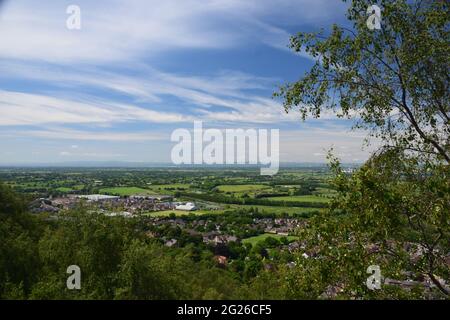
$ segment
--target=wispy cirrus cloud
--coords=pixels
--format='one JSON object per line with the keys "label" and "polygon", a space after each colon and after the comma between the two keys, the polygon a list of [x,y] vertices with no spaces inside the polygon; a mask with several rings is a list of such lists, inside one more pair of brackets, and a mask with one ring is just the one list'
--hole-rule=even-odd
{"label": "wispy cirrus cloud", "polygon": [[199,1],[155,1],[151,2],[132,0],[126,2],[118,1],[88,1],[80,0],[76,3],[82,8],[82,29],[77,32],[66,29],[66,8],[69,3],[61,2],[57,4],[51,1],[23,1],[19,3],[7,3],[2,13],[0,36],[3,40],[0,44],[0,56],[8,58],[19,57],[26,60],[37,60],[55,63],[88,62],[104,63],[120,60],[131,60],[143,55],[153,55],[173,48],[219,48],[229,46],[233,41],[232,37],[213,28],[205,29],[201,24],[201,17],[207,15],[210,10]]}
{"label": "wispy cirrus cloud", "polygon": [[131,132],[103,131],[95,130],[97,131],[87,130],[75,130],[60,128],[29,130],[25,132],[16,132],[15,135],[24,135],[48,139],[67,140],[90,141],[99,141],[122,142],[151,141],[167,141],[170,134],[161,132],[149,131]]}
{"label": "wispy cirrus cloud", "polygon": [[125,2],[116,0],[98,1],[79,0],[75,2],[82,8],[82,29],[76,33],[65,28],[67,2],[36,1],[8,1],[0,14],[0,56],[4,58],[17,58],[62,63],[87,62],[106,63],[119,60],[135,60],[140,57],[156,55],[169,50],[192,48],[203,49],[217,49],[230,48],[250,43],[261,43],[278,48],[283,48],[290,33],[275,24],[290,25],[308,24],[326,21],[336,16],[336,12],[342,11],[343,5],[340,1],[332,2],[325,0],[283,0],[276,3],[266,0],[231,1],[227,0],[169,0],[165,1],[129,0]]}
{"label": "wispy cirrus cloud", "polygon": [[[146,106],[146,115],[142,118],[154,121],[182,121],[184,117],[153,110],[156,104],[168,104],[165,97],[169,96],[191,106],[181,111],[198,111],[198,115],[211,120],[269,122],[278,120],[283,121],[296,118],[284,114],[280,104],[267,99],[275,83],[274,79],[237,72],[224,72],[207,76],[183,75],[159,71],[141,59],[152,59],[153,55],[182,48],[219,49],[251,45],[258,43],[285,50],[290,32],[274,25],[274,21],[281,21],[287,26],[297,23],[308,23],[329,18],[340,5],[332,4],[325,0],[310,1],[304,0],[278,2],[276,6],[270,1],[189,0],[181,1],[154,1],[132,0],[125,3],[118,1],[87,1],[81,0],[76,3],[82,8],[82,29],[78,31],[68,30],[65,26],[67,4],[42,1],[37,5],[34,1],[8,2],[0,18],[0,57],[4,58],[0,64],[0,76],[34,81],[40,84],[52,83],[57,89],[59,96],[68,96],[89,86],[120,93],[131,97],[134,101],[146,101],[154,104]],[[63,114],[62,105],[73,111],[73,102],[62,103],[56,114],[47,115],[51,110],[38,103],[34,109],[31,100],[28,105],[20,108],[2,121],[15,124],[19,122],[31,122],[30,116],[40,114],[50,121],[62,121],[75,122],[86,117],[68,112]],[[111,70],[111,65],[116,61],[123,61],[132,67],[128,70]],[[114,113],[110,109],[105,121],[114,120]],[[117,103],[107,104],[118,107],[118,113],[123,112],[123,106]],[[93,111],[105,113],[105,107]],[[249,90],[267,89],[264,93]],[[98,121],[94,115],[89,121]],[[145,112],[136,108],[134,113]],[[35,122],[46,120],[37,117]],[[39,102],[45,93],[41,93]]]}
{"label": "wispy cirrus cloud", "polygon": [[[103,101],[101,97],[90,97],[83,100],[90,100],[90,105],[98,99],[100,105],[107,105],[110,109],[117,107],[117,112],[105,117],[103,121],[124,121],[133,119],[152,122],[179,122],[196,120],[259,123],[273,123],[279,121],[299,121],[299,116],[295,111],[286,114],[280,102],[276,100],[271,99],[270,94],[274,87],[281,79],[266,77],[255,76],[241,72],[227,71],[220,71],[213,75],[200,76],[192,75],[182,75],[159,71],[153,68],[143,66],[139,68],[135,66],[126,69],[132,76],[117,72],[107,71],[95,68],[80,67],[76,69],[68,68],[62,71],[60,67],[31,64],[21,64],[10,62],[0,62],[0,78],[5,77],[12,79],[27,79],[57,87],[60,95],[70,96],[84,88],[95,88],[122,94],[130,98],[136,103],[144,102],[146,107],[138,108],[128,106],[128,111],[119,103]],[[32,96],[23,103],[39,112],[43,111],[41,101],[44,97],[39,94],[39,99],[35,100],[38,105],[34,109]],[[337,119],[332,112],[326,112],[321,115],[321,119]],[[73,111],[72,102],[60,103],[60,111],[66,105]],[[177,98],[176,102],[167,103],[167,97]],[[10,116],[21,110],[9,109]],[[159,111],[157,109],[172,109],[172,113]],[[185,104],[190,108],[169,105]],[[88,117],[88,122],[94,122],[95,117]],[[114,119],[113,115],[119,115]]]}
{"label": "wispy cirrus cloud", "polygon": [[120,122],[137,120],[151,122],[179,122],[192,120],[193,119],[181,114],[160,112],[128,105],[92,99],[89,101],[78,101],[67,99],[58,98],[42,95],[8,91],[0,91],[0,110],[2,114],[0,118],[0,126],[36,125],[54,123],[60,124],[81,123],[103,123]]}
{"label": "wispy cirrus cloud", "polygon": [[[289,36],[301,29],[318,30],[323,24],[343,19],[344,4],[327,0],[280,0],[275,3],[269,0],[169,0],[165,1],[141,0],[110,0],[65,2],[24,0],[20,1],[7,1],[0,13],[0,134],[3,138],[0,147],[16,151],[10,159],[23,157],[26,152],[33,149],[33,140],[49,144],[31,152],[39,152],[44,160],[46,152],[52,156],[87,158],[98,149],[105,158],[128,154],[133,149],[136,161],[142,151],[141,144],[166,142],[155,146],[147,155],[165,152],[168,134],[174,126],[188,127],[193,120],[204,120],[209,126],[224,127],[284,127],[288,133],[300,121],[297,113],[286,114],[279,101],[270,98],[277,84],[297,79],[312,60],[307,54],[293,55],[287,48]],[[316,124],[308,130],[309,143],[308,152],[322,154],[320,146],[328,145],[330,139],[352,148],[358,137],[348,140],[329,135]],[[81,6],[82,29],[75,31],[66,29],[66,8],[69,3]],[[69,140],[72,146],[90,145],[91,150],[60,149],[53,146]],[[291,155],[309,157],[306,153],[296,154],[295,138],[283,138]],[[326,113],[321,119],[335,120],[334,114]],[[344,131],[335,129],[334,134],[347,135]],[[68,152],[63,156],[58,152]]]}
{"label": "wispy cirrus cloud", "polygon": [[[130,76],[107,71],[81,68],[74,70],[68,68],[63,74],[60,68],[30,64],[4,63],[0,64],[1,77],[12,79],[27,79],[58,88],[59,95],[70,96],[86,87],[112,91],[128,96],[133,102],[144,103],[145,107],[138,108],[106,101],[99,97],[85,98],[83,104],[69,100],[53,98],[49,96],[18,93],[0,91],[0,107],[9,114],[0,124],[27,124],[37,113],[41,116],[34,118],[36,122],[56,122],[56,121],[73,123],[78,122],[108,122],[126,121],[132,119],[153,122],[178,122],[196,120],[264,123],[299,120],[297,115],[285,113],[280,103],[268,97],[261,96],[257,91],[270,91],[277,79],[252,76],[241,72],[222,71],[214,75],[203,76],[181,75],[158,71],[152,68],[137,70]],[[177,100],[171,104],[189,104],[189,116],[185,107],[173,107],[171,113],[159,111],[154,109],[171,109],[165,100],[169,96]],[[101,117],[95,117],[100,111]],[[13,103],[21,108],[13,107]],[[80,114],[76,118],[74,112]],[[89,109],[93,110],[91,117]],[[181,114],[174,114],[175,110]]]}

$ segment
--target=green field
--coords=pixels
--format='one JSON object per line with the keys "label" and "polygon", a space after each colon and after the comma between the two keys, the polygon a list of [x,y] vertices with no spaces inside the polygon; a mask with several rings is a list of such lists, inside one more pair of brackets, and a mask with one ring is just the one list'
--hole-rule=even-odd
{"label": "green field", "polygon": [[318,187],[317,186],[316,191],[313,192],[313,194],[322,195],[329,197],[332,197],[336,195],[337,191],[329,188],[319,187]]}
{"label": "green field", "polygon": [[260,212],[271,213],[279,214],[286,213],[290,215],[294,214],[318,212],[322,211],[324,209],[319,208],[301,207],[285,207],[273,206],[251,205],[230,205],[230,208],[243,208],[247,209],[252,208],[257,208]]}
{"label": "green field", "polygon": [[174,184],[154,185],[148,185],[147,188],[156,192],[161,192],[181,190],[186,190],[190,188],[190,184],[183,184],[179,183],[178,184]]}
{"label": "green field", "polygon": [[61,187],[54,189],[57,191],[66,193],[74,191],[74,189],[67,187]]}
{"label": "green field", "polygon": [[[255,245],[259,242],[261,242],[270,237],[278,239],[286,237],[286,236],[284,236],[276,234],[265,233],[260,235],[248,238],[242,240],[242,243],[246,244],[247,243],[251,244],[253,246]],[[294,241],[298,239],[298,237],[294,236],[287,236],[289,242],[290,242]]]}
{"label": "green field", "polygon": [[103,188],[98,191],[102,194],[108,194],[121,196],[142,195],[153,195],[157,194],[154,191],[137,187],[112,187],[110,188]]}
{"label": "green field", "polygon": [[149,185],[145,188],[135,187],[115,187],[103,188],[98,191],[101,193],[110,194],[122,196],[141,195],[151,195],[166,194],[170,194],[174,191],[187,189],[191,186],[188,184],[167,184],[163,185]]}
{"label": "green field", "polygon": [[223,210],[199,210],[191,211],[171,210],[165,210],[161,211],[149,212],[143,214],[144,216],[153,217],[167,217],[171,215],[172,213],[176,215],[175,216],[179,217],[180,216],[185,216],[191,214],[197,215],[212,214],[219,214],[223,213]]}
{"label": "green field", "polygon": [[217,186],[217,189],[222,192],[232,192],[236,193],[243,192],[251,192],[258,191],[270,188],[271,187],[267,185],[257,184],[246,184],[242,185],[223,185]]}
{"label": "green field", "polygon": [[84,185],[73,185],[75,186],[67,187],[64,186],[56,188],[55,190],[60,192],[67,193],[68,193],[81,190],[84,188]]}
{"label": "green field", "polygon": [[325,197],[321,197],[313,195],[307,195],[303,196],[287,196],[275,197],[271,197],[265,198],[272,201],[295,202],[315,202],[326,203],[330,201],[330,199]]}

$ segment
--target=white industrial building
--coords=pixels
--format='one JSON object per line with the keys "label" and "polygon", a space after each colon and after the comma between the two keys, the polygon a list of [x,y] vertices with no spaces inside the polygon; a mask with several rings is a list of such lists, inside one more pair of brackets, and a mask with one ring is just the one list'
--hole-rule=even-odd
{"label": "white industrial building", "polygon": [[175,206],[176,211],[177,210],[190,211],[196,210],[197,208],[194,203],[188,202],[188,203]]}
{"label": "white industrial building", "polygon": [[86,199],[89,201],[93,201],[110,200],[116,200],[121,198],[118,196],[105,195],[97,194],[93,194],[91,195],[81,195],[77,197],[79,198]]}

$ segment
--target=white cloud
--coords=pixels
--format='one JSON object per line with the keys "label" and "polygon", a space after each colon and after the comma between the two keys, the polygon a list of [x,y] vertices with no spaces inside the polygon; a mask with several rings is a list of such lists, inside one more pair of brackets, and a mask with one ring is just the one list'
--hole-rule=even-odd
{"label": "white cloud", "polygon": [[[145,0],[76,1],[82,11],[82,30],[72,31],[66,29],[66,2],[24,0],[6,2],[0,13],[0,79],[24,81],[38,85],[16,91],[0,90],[0,134],[12,141],[17,137],[56,141],[61,140],[73,140],[52,153],[68,158],[78,151],[78,157],[94,157],[94,152],[81,152],[77,141],[129,142],[166,141],[168,135],[150,127],[148,131],[134,131],[129,123],[172,124],[202,120],[213,126],[237,126],[249,124],[281,125],[299,120],[298,112],[285,113],[279,101],[269,99],[275,84],[283,83],[284,79],[276,79],[231,71],[218,71],[200,75],[194,70],[189,74],[163,72],[148,65],[156,66],[163,55],[185,49],[216,49],[257,46],[261,44],[286,51],[291,27],[319,23],[343,14],[341,1],[317,0],[280,0],[275,3],[269,0],[178,0],[156,1]],[[332,141],[345,148],[339,150],[346,159],[363,159],[368,155],[357,150],[363,137],[342,132],[340,128],[312,128],[308,130],[290,131],[282,135],[282,161],[304,160],[321,158]],[[324,113],[321,119],[335,119],[334,113]],[[105,150],[103,156],[119,154]],[[91,129],[82,131],[80,124]]]}
{"label": "white cloud", "polygon": [[[133,72],[133,76],[101,71],[94,69],[86,70],[82,68],[76,71],[71,69],[66,70],[63,76],[60,70],[49,66],[45,68],[39,67],[33,64],[20,65],[16,63],[4,62],[0,64],[0,72],[4,77],[37,80],[43,83],[59,86],[59,91],[66,92],[67,97],[83,87],[94,87],[104,90],[111,90],[121,94],[126,94],[137,102],[146,102],[153,106],[162,105],[165,97],[171,96],[191,106],[190,111],[197,116],[177,116],[173,114],[160,112],[154,116],[148,108],[134,109],[133,114],[147,112],[149,116],[143,116],[139,119],[155,122],[175,122],[199,119],[206,121],[248,122],[259,123],[272,123],[280,121],[299,121],[299,115],[295,111],[286,114],[280,102],[269,98],[271,92],[274,88],[274,83],[278,83],[282,80],[252,76],[244,73],[227,71],[207,76],[190,76],[161,72],[151,68],[143,67]],[[321,119],[334,119],[337,117],[331,112],[325,112],[321,115]],[[174,110],[185,113],[189,110],[174,106]],[[122,111],[124,121],[131,112]],[[111,106],[122,107],[115,103],[107,103]],[[265,94],[254,93],[262,89]],[[219,111],[211,107],[220,107]],[[105,121],[114,120],[107,117]],[[88,98],[92,104],[92,97]],[[164,104],[164,108],[170,107]]]}
{"label": "white cloud", "polygon": [[33,59],[54,62],[103,62],[132,59],[144,54],[155,54],[168,49],[188,47],[193,48],[216,48],[228,46],[234,40],[225,33],[221,35],[218,30],[202,28],[196,17],[208,15],[208,9],[201,2],[187,1],[155,1],[151,2],[130,0],[125,3],[117,1],[85,1],[81,0],[77,2],[81,9],[81,30],[67,30],[66,25],[67,16],[65,3],[25,1],[18,3],[7,3],[3,11],[0,23],[0,56],[12,58]]}
{"label": "white cloud", "polygon": [[167,133],[151,131],[131,132],[103,131],[79,130],[74,130],[62,128],[54,128],[50,129],[42,129],[34,130],[36,129],[26,130],[12,130],[7,133],[3,132],[2,136],[15,137],[30,137],[46,139],[59,140],[95,141],[127,142],[148,141],[159,141],[168,140],[169,134]]}
{"label": "white cloud", "polygon": [[168,0],[164,1],[136,0],[120,1],[116,0],[98,1],[78,0],[77,4],[81,9],[81,30],[67,30],[66,25],[66,2],[24,0],[7,2],[0,13],[0,57],[65,63],[84,62],[103,63],[120,60],[132,60],[143,55],[147,57],[170,50],[185,48],[223,48],[258,42],[280,48],[285,48],[288,33],[274,24],[281,23],[285,25],[318,23],[344,13],[340,1],[332,2],[328,0],[283,0],[276,3],[268,0],[248,0],[244,1],[224,0]]}
{"label": "white cloud", "polygon": [[306,126],[299,130],[294,130],[280,131],[280,156],[283,161],[295,161],[301,158],[301,161],[322,162],[327,162],[326,157],[329,150],[333,149],[333,153],[337,156],[344,162],[359,162],[368,158],[379,146],[381,142],[375,138],[370,140],[371,144],[367,146],[363,145],[363,140],[368,137],[366,132],[360,131],[351,131],[341,126],[331,126],[327,125],[326,127],[312,127]]}
{"label": "white cloud", "polygon": [[[122,121],[179,122],[201,119],[208,121],[271,123],[278,121],[297,121],[298,115],[294,113],[286,115],[280,103],[248,91],[263,89],[272,91],[275,80],[236,72],[224,72],[208,76],[191,76],[167,73],[148,67],[148,60],[144,64],[141,58],[150,59],[155,54],[182,48],[220,48],[261,43],[285,50],[290,34],[277,24],[312,23],[334,16],[341,5],[333,4],[326,0],[283,0],[274,5],[273,1],[263,0],[236,1],[232,0],[178,0],[158,1],[130,0],[125,3],[116,0],[108,1],[77,1],[82,13],[82,30],[67,30],[64,23],[67,17],[65,4],[48,1],[33,2],[29,0],[20,2],[8,2],[1,13],[0,26],[0,58],[0,76],[7,78],[30,79],[58,87],[58,98],[50,94],[0,93],[0,107],[8,114],[0,120],[0,125],[23,125],[53,123],[95,123],[99,125]],[[88,102],[74,99],[73,95],[81,86],[115,92],[131,97],[136,102],[144,102],[152,105],[142,108],[90,97]],[[164,96],[172,96],[191,106],[179,114],[175,105],[171,112],[161,112],[154,106],[165,103]],[[117,61],[126,61],[127,71],[106,71],[105,66],[115,66]],[[197,115],[189,117],[186,113]]]}
{"label": "white cloud", "polygon": [[98,101],[92,100],[88,102],[82,101],[76,101],[42,95],[0,90],[0,110],[2,114],[0,118],[0,126],[27,125],[35,125],[51,123],[63,124],[78,123],[102,123],[136,121],[159,122],[166,123],[189,121],[193,119],[180,114],[160,112],[128,105],[105,101]]}
{"label": "white cloud", "polygon": [[59,156],[64,157],[69,157],[78,159],[95,158],[105,158],[118,157],[122,157],[126,156],[126,155],[118,153],[105,153],[93,152],[77,153],[73,153],[65,151],[59,152]]}

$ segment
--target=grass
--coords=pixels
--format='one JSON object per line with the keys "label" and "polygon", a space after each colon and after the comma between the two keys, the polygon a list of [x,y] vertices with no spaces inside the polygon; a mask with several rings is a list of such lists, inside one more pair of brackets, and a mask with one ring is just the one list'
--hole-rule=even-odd
{"label": "grass", "polygon": [[98,191],[103,194],[108,194],[121,196],[142,195],[155,195],[155,192],[152,190],[145,189],[137,187],[113,187],[109,188],[103,188]]}
{"label": "grass", "polygon": [[190,185],[188,184],[184,184],[178,183],[180,184],[173,184],[155,185],[148,185],[148,187],[147,188],[158,192],[165,191],[169,191],[186,190],[190,188]]}
{"label": "grass", "polygon": [[325,196],[332,197],[336,195],[337,191],[329,188],[321,187],[319,187],[312,193],[317,194],[323,195]]}
{"label": "grass", "polygon": [[237,193],[242,192],[250,192],[262,190],[270,188],[270,186],[259,184],[245,184],[243,185],[223,185],[217,186],[217,189],[222,192],[233,192]]}
{"label": "grass", "polygon": [[148,212],[143,214],[144,216],[153,217],[167,217],[171,215],[173,213],[176,217],[185,216],[191,214],[197,215],[212,214],[219,214],[223,213],[223,210],[199,210],[191,211],[171,210],[164,210],[162,211]]}
{"label": "grass", "polygon": [[69,187],[59,187],[55,189],[57,191],[67,193],[71,192],[76,191],[82,190],[84,187],[84,185],[79,184],[81,185],[76,185]]}
{"label": "grass", "polygon": [[177,184],[172,184],[154,185],[150,185],[147,187],[154,189],[169,189],[173,188],[177,189],[178,188],[182,189],[186,189],[190,187],[190,184],[175,183]]}
{"label": "grass", "polygon": [[[250,245],[254,246],[258,243],[263,241],[270,237],[278,239],[286,237],[286,236],[284,236],[276,234],[265,233],[260,235],[248,238],[242,240],[242,243],[246,244],[247,243],[252,244]],[[299,238],[295,236],[287,236],[287,238],[289,242],[295,241]]]}
{"label": "grass", "polygon": [[61,192],[67,193],[68,192],[72,192],[74,189],[67,187],[58,187],[60,188],[56,188],[55,190]]}
{"label": "grass", "polygon": [[294,214],[307,213],[308,213],[320,211],[324,210],[320,208],[298,207],[283,207],[273,206],[251,205],[230,205],[230,208],[243,208],[247,209],[252,208],[258,208],[259,212],[272,213],[279,214],[286,213],[290,215]]}
{"label": "grass", "polygon": [[330,199],[325,197],[321,197],[314,195],[306,195],[302,196],[287,196],[275,197],[271,197],[265,198],[272,201],[297,202],[313,202],[326,203],[330,201]]}
{"label": "grass", "polygon": [[199,210],[191,211],[169,210],[158,211],[152,212],[148,212],[143,214],[144,216],[157,217],[168,217],[172,212],[177,216],[185,216],[191,213],[195,215],[216,214],[222,214],[226,211],[241,208],[258,208],[259,212],[273,213],[278,214],[287,213],[288,215],[304,213],[306,214],[316,212],[322,210],[317,208],[293,208],[261,206],[231,205],[222,209],[214,210]]}

